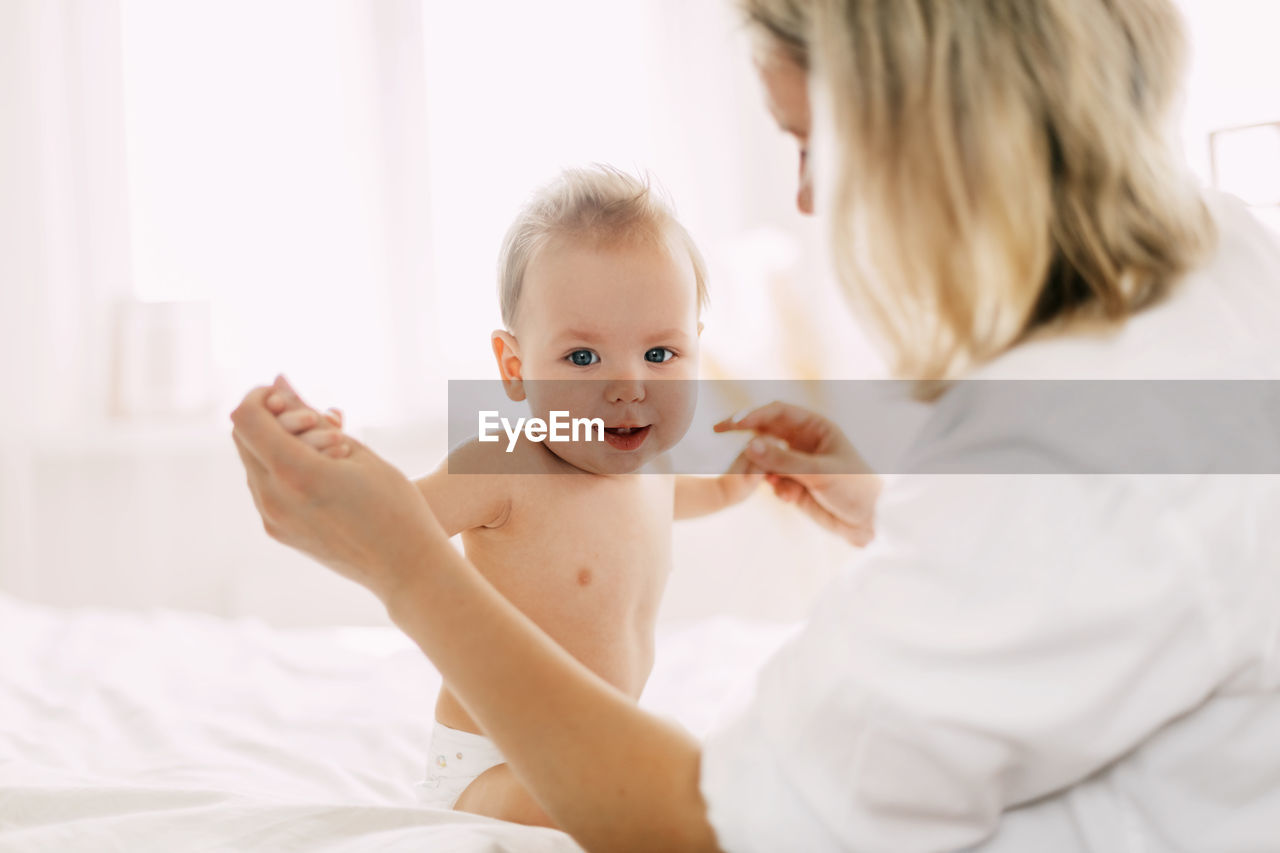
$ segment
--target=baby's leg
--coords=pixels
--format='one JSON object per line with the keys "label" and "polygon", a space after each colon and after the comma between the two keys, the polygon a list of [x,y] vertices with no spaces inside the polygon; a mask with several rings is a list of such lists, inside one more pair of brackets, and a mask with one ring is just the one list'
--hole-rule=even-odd
{"label": "baby's leg", "polygon": [[473,813],[528,825],[554,827],[554,824],[514,775],[506,763],[490,768],[475,778],[459,797],[454,806],[455,810]]}

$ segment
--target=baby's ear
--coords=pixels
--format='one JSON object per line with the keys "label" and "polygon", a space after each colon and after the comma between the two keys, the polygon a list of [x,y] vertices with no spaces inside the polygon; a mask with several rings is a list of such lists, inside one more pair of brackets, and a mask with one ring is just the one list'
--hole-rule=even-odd
{"label": "baby's ear", "polygon": [[518,348],[518,341],[512,334],[503,330],[495,330],[491,336],[491,343],[502,381],[509,399],[517,402],[525,400],[522,377],[522,363]]}

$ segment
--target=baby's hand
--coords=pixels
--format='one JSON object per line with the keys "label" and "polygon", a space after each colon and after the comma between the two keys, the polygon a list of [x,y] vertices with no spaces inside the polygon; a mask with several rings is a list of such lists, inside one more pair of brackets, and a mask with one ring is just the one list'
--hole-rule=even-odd
{"label": "baby's hand", "polygon": [[340,409],[332,408],[321,414],[308,406],[294,394],[277,391],[268,397],[266,402],[269,410],[276,414],[278,422],[288,431],[298,437],[305,443],[333,458],[343,458],[350,454],[350,445],[342,431],[343,417]]}
{"label": "baby's hand", "polygon": [[750,461],[744,451],[737,456],[731,464],[726,473],[719,476],[718,481],[725,500],[725,506],[731,506],[744,500],[752,494],[763,479],[765,472]]}

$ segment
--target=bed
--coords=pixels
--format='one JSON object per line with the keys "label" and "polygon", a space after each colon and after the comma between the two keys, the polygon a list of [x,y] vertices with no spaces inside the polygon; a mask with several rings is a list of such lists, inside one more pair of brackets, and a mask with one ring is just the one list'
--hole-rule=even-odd
{"label": "bed", "polygon": [[[262,623],[168,610],[63,609],[33,604],[0,594],[0,851],[290,850],[573,851],[578,848],[565,834],[419,806],[412,784],[421,777],[439,675],[407,639],[389,627],[276,629]],[[791,624],[715,618],[664,629],[659,636],[656,667],[641,703],[702,735],[749,696],[755,670],[795,627]]]}

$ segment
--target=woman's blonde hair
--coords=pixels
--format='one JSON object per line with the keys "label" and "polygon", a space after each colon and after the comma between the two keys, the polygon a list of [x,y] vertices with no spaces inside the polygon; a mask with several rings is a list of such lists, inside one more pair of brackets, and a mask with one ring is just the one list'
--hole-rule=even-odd
{"label": "woman's blonde hair", "polygon": [[669,232],[688,253],[694,270],[698,305],[700,311],[708,302],[706,265],[692,238],[676,217],[673,207],[660,188],[655,187],[647,177],[636,177],[611,166],[598,164],[591,167],[566,169],[553,181],[537,190],[519,213],[505,235],[499,258],[499,297],[503,322],[508,330],[514,329],[525,273],[534,255],[554,236],[571,236],[602,243],[636,240],[662,241]]}
{"label": "woman's blonde hair", "polygon": [[947,380],[1005,351],[1038,330],[1079,319],[1118,321],[1162,298],[1214,246],[1215,230],[1195,184],[1168,143],[1166,122],[1180,82],[1185,49],[1180,19],[1170,0],[741,0],[747,18],[813,75],[827,97],[838,162],[826,190],[836,268],[854,303],[888,345],[896,375],[921,380]]}

